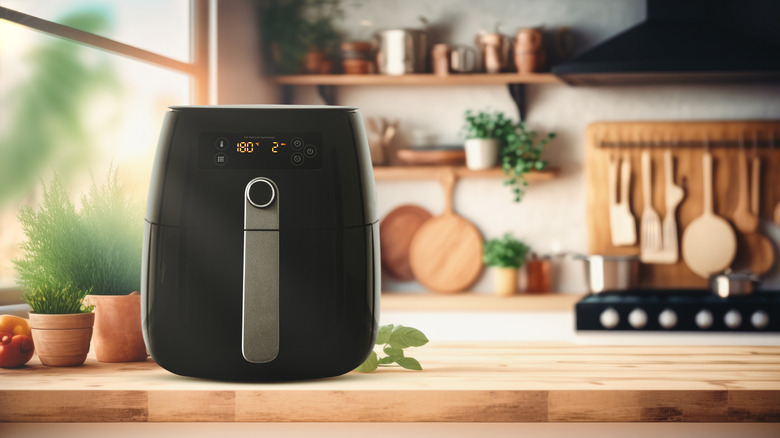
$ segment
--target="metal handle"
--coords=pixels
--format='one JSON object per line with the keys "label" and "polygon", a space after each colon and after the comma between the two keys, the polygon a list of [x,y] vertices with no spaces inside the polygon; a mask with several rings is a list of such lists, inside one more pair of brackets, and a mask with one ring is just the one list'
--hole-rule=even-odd
{"label": "metal handle", "polygon": [[[279,190],[274,182],[266,178],[255,178],[247,184],[245,192],[244,244],[242,331],[242,354],[249,363],[266,363],[276,359],[279,350]],[[269,202],[252,202],[250,198],[250,189],[254,183],[268,183],[273,189]]]}

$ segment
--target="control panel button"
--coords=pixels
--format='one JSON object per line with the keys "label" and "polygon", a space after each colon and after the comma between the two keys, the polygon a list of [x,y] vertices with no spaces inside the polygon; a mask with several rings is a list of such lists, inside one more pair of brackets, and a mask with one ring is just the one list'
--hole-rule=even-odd
{"label": "control panel button", "polygon": [[294,166],[300,166],[304,161],[304,156],[303,154],[299,152],[295,152],[290,158],[291,162]]}
{"label": "control panel button", "polygon": [[604,328],[611,329],[615,328],[618,324],[620,320],[620,315],[614,308],[610,307],[602,311],[600,315],[599,320],[601,324]]}
{"label": "control panel button", "polygon": [[738,310],[732,309],[727,312],[724,316],[724,323],[727,327],[731,329],[735,329],[739,328],[742,322],[742,317]]}
{"label": "control panel button", "polygon": [[317,149],[314,145],[308,144],[307,144],[304,149],[304,153],[306,157],[311,158],[315,157],[317,153]]}
{"label": "control panel button", "polygon": [[219,166],[223,166],[227,163],[228,159],[227,160],[227,155],[223,153],[217,153],[214,158],[214,160],[215,164]]}
{"label": "control panel button", "polygon": [[639,308],[635,308],[629,313],[628,317],[628,321],[631,326],[636,329],[640,329],[644,328],[647,323],[648,319],[647,313],[643,310]]}
{"label": "control panel button", "polygon": [[302,149],[305,143],[304,143],[303,139],[299,137],[295,137],[295,139],[294,137],[290,143],[292,148],[292,149],[297,151]]}
{"label": "control panel button", "polygon": [[260,179],[255,181],[247,188],[246,193],[249,202],[256,207],[261,208],[267,207],[273,203],[276,195],[274,187],[269,181]]}
{"label": "control panel button", "polygon": [[678,321],[677,313],[670,309],[665,309],[659,314],[658,321],[661,326],[665,329],[671,329],[675,327]]}
{"label": "control panel button", "polygon": [[695,318],[695,322],[697,326],[701,329],[708,329],[713,325],[714,319],[712,312],[706,309],[702,309],[696,314]]}
{"label": "control panel button", "polygon": [[764,329],[768,326],[770,321],[768,313],[762,310],[756,310],[751,316],[750,321],[754,328],[759,329]]}
{"label": "control panel button", "polygon": [[228,139],[225,137],[219,137],[215,142],[215,146],[217,150],[225,150],[228,146]]}

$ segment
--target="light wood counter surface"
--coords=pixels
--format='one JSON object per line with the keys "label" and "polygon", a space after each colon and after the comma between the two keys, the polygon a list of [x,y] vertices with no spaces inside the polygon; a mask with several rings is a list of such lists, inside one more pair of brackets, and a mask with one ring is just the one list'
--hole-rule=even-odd
{"label": "light wood counter surface", "polygon": [[91,356],[83,367],[51,368],[41,366],[36,357],[22,369],[0,369],[0,421],[29,422],[470,422],[780,422],[780,347],[708,346],[582,346],[569,344],[465,343],[432,343],[408,353],[421,361],[425,371],[418,372],[386,367],[370,374],[351,373],[336,378],[290,383],[227,383],[180,377],[163,370],[152,361],[118,364],[97,363]]}

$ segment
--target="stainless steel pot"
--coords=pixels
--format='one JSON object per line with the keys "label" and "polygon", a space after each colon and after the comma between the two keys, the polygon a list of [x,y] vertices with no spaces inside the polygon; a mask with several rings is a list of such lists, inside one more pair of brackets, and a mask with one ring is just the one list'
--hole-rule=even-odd
{"label": "stainless steel pot", "polygon": [[391,29],[377,33],[374,40],[377,51],[376,58],[379,73],[390,75],[402,75],[408,73],[421,73],[427,71],[427,60],[428,52],[427,47],[426,34],[425,30],[405,29]]}
{"label": "stainless steel pot", "polygon": [[754,274],[740,273],[731,273],[727,272],[725,273],[717,274],[710,277],[710,286],[713,293],[723,298],[742,295],[749,295],[753,293],[755,285],[759,280]]}
{"label": "stainless steel pot", "polygon": [[638,274],[639,262],[638,257],[634,256],[585,255],[575,254],[574,257],[583,261],[586,282],[591,293],[599,293],[609,291],[620,291],[629,290],[636,287]]}

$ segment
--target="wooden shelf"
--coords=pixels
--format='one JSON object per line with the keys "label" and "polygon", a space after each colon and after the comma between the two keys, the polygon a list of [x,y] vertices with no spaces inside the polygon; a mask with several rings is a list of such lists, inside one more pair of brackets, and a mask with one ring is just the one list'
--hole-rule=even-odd
{"label": "wooden shelf", "polygon": [[465,293],[449,295],[443,295],[427,293],[410,293],[384,292],[381,298],[381,311],[431,311],[500,312],[573,311],[575,304],[585,295],[577,294],[550,293],[546,294],[520,294],[508,297],[504,297],[486,293]]}
{"label": "wooden shelf", "polygon": [[445,422],[759,422],[780,422],[780,346],[597,346],[542,343],[444,343],[434,341],[410,352],[423,365],[423,372],[386,367],[369,374],[352,373],[336,378],[273,384],[210,381],[177,376],[166,371],[151,360],[126,363],[98,363],[92,353],[82,367],[43,367],[36,356],[21,369],[0,369],[0,422]]}
{"label": "wooden shelf", "polygon": [[359,75],[336,74],[322,75],[290,75],[273,77],[276,83],[282,85],[327,85],[350,86],[406,85],[415,86],[485,85],[520,84],[564,84],[557,76],[546,73],[523,74],[515,73],[488,74],[482,73],[480,74],[453,74],[445,76],[440,76],[432,74],[410,74],[395,76],[375,74]]}
{"label": "wooden shelf", "polygon": [[[408,180],[415,179],[436,179],[441,170],[452,169],[458,178],[504,178],[503,170],[499,167],[481,170],[472,170],[462,166],[453,167],[447,166],[376,166],[374,169],[374,178],[378,181]],[[531,182],[552,180],[557,177],[558,169],[549,169],[542,171],[533,171],[526,176],[527,181]]]}

